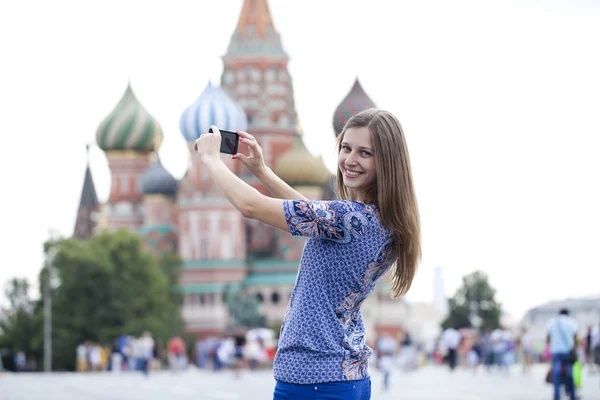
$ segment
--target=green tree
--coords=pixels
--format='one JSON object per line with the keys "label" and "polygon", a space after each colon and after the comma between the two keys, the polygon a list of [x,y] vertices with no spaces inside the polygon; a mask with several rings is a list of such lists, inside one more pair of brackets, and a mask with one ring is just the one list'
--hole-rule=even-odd
{"label": "green tree", "polygon": [[166,278],[168,287],[169,288],[170,310],[168,314],[168,319],[164,322],[170,326],[171,326],[171,332],[181,332],[184,328],[184,322],[180,311],[184,297],[182,292],[179,288],[179,281],[182,262],[181,258],[175,253],[161,253],[158,263],[161,271]]}
{"label": "green tree", "polygon": [[5,320],[0,322],[0,348],[4,349],[9,360],[5,363],[7,366],[12,364],[10,357],[18,351],[23,351],[29,360],[40,361],[42,346],[42,326],[40,316],[35,314],[39,311],[39,303],[31,299],[28,294],[30,285],[25,279],[12,278],[5,286],[5,295],[8,300],[9,306]]}
{"label": "green tree", "polygon": [[250,295],[246,290],[231,285],[227,285],[224,291],[224,301],[227,305],[229,314],[231,318],[230,328],[243,327],[252,328],[265,326],[265,317],[260,314],[258,299],[254,296]]}
{"label": "green tree", "polygon": [[[56,287],[52,290],[53,308],[53,364],[56,369],[73,369],[75,365],[75,350],[77,345],[88,340],[110,346],[118,336],[124,334],[138,335],[148,329],[156,339],[164,342],[171,335],[178,334],[181,327],[178,305],[173,303],[172,277],[163,272],[159,263],[150,253],[143,251],[140,237],[134,233],[122,230],[117,232],[105,232],[85,241],[74,239],[62,240],[58,245],[53,264],[56,274]],[[163,267],[174,270],[176,261],[171,258]]]}
{"label": "green tree", "polygon": [[455,295],[449,301],[449,313],[446,319],[442,323],[443,330],[449,327],[457,329],[467,327],[475,327],[483,330],[488,329],[496,329],[500,324],[500,319],[502,312],[501,306],[495,299],[496,292],[489,283],[487,275],[479,270],[464,277],[462,286],[457,291]]}

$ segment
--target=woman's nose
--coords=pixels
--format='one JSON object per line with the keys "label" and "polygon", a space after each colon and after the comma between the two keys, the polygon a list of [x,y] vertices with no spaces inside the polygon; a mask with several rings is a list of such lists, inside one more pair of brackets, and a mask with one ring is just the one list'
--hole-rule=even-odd
{"label": "woman's nose", "polygon": [[351,165],[355,165],[357,160],[356,161],[356,156],[354,153],[350,153],[352,154],[349,154],[345,161],[345,164]]}

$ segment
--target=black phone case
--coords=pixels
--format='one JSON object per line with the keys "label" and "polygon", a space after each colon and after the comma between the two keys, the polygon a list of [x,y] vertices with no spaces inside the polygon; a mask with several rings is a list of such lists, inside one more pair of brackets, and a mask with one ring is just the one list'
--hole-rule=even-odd
{"label": "black phone case", "polygon": [[[221,142],[220,151],[221,153],[234,155],[238,153],[239,139],[239,135],[235,132],[224,130],[219,130],[221,134],[222,141]],[[208,133],[213,133],[211,127]]]}

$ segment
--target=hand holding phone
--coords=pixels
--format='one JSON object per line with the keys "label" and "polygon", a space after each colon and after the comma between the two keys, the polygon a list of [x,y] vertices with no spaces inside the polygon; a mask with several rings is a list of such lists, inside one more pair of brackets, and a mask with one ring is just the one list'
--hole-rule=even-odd
{"label": "hand holding phone", "polygon": [[[234,155],[238,153],[239,141],[239,135],[235,132],[224,130],[219,129],[221,136],[221,141],[220,152],[226,154]],[[213,133],[212,127],[210,128],[208,133]]]}

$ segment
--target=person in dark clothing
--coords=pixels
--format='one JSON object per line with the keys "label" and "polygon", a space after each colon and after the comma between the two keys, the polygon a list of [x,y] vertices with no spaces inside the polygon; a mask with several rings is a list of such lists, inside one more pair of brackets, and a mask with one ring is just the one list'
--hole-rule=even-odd
{"label": "person in dark clothing", "polygon": [[241,377],[241,373],[245,365],[244,348],[246,344],[246,338],[244,332],[240,330],[235,334],[234,339],[234,344],[235,348],[234,353],[234,365],[236,379]]}

